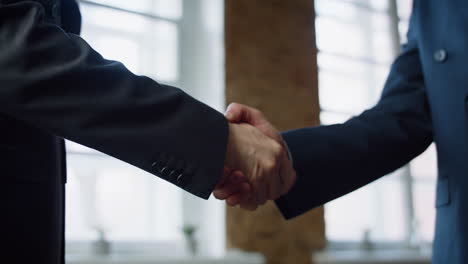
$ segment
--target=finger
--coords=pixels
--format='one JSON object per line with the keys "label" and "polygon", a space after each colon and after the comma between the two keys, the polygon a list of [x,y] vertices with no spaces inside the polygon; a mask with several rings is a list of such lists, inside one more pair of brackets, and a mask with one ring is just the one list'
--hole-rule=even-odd
{"label": "finger", "polygon": [[261,191],[260,188],[258,181],[253,181],[255,182],[251,182],[252,190],[252,194],[250,198],[254,203],[258,203],[258,202],[260,198],[260,194],[259,192]]}
{"label": "finger", "polygon": [[288,166],[287,162],[289,162],[289,160],[285,160],[284,157],[281,162],[280,169],[281,188],[281,196],[287,193],[289,185],[289,180],[288,175],[289,171],[288,170]]}
{"label": "finger", "polygon": [[226,201],[227,205],[232,206],[236,206],[249,200],[251,196],[251,188],[249,183],[245,182],[241,183],[241,188],[239,192],[227,198]]}
{"label": "finger", "polygon": [[296,179],[296,173],[289,159],[285,158],[283,158],[281,165],[281,169],[280,173],[282,181],[281,192],[281,196],[282,196],[288,193],[295,183]]}
{"label": "finger", "polygon": [[[265,163],[265,169],[267,170],[263,171],[264,175],[265,189],[265,195],[264,200],[275,200],[279,196],[281,192],[280,175],[280,168],[281,162],[283,158],[283,151],[277,150],[273,153],[275,157],[269,158],[270,162]],[[259,204],[263,204],[263,198],[258,201]]]}
{"label": "finger", "polygon": [[[274,175],[273,174],[270,180],[269,179],[268,190],[268,199],[271,200],[275,200],[279,198],[281,196],[282,192],[282,183],[280,171]],[[281,168],[282,167],[278,168],[281,169]]]}
{"label": "finger", "polygon": [[236,194],[227,198],[226,200],[226,204],[229,206],[233,207],[239,205],[241,202],[243,198],[242,199],[243,194],[238,194],[240,193]]}
{"label": "finger", "polygon": [[213,193],[214,197],[220,200],[224,200],[233,195],[240,192],[241,188],[241,187],[239,184],[229,183],[225,185],[224,188],[215,190]]}
{"label": "finger", "polygon": [[243,173],[240,171],[235,171],[228,176],[224,183],[222,188],[215,189],[213,193],[216,198],[221,200],[225,200],[226,199],[234,194],[239,193],[246,192],[250,191],[250,185],[246,182],[247,180]]}
{"label": "finger", "polygon": [[232,123],[236,123],[245,122],[246,106],[236,103],[231,103],[228,107],[225,114],[227,120]]}
{"label": "finger", "polygon": [[233,181],[238,183],[247,182],[248,182],[248,179],[242,171],[235,171],[232,175]]}
{"label": "finger", "polygon": [[225,114],[226,118],[232,123],[238,123],[242,122],[250,124],[256,126],[264,123],[266,120],[262,112],[258,109],[241,104],[237,103],[231,103],[228,107]]}
{"label": "finger", "polygon": [[236,206],[247,200],[249,196],[250,186],[249,184],[245,183],[243,183],[240,192],[233,195],[227,198],[226,201],[227,205],[232,206]]}
{"label": "finger", "polygon": [[245,182],[244,181],[241,185],[241,189],[240,192],[244,193],[247,199],[251,192],[251,185],[249,183]]}
{"label": "finger", "polygon": [[283,161],[288,158],[287,157],[286,152],[285,153],[284,148],[280,153],[279,159],[277,159],[277,164],[274,176],[270,184],[270,195],[269,199],[271,200],[275,200],[277,199],[281,196],[282,192],[282,184],[281,171],[283,166],[282,165]]}
{"label": "finger", "polygon": [[227,181],[232,170],[230,168],[226,167],[224,167],[223,173],[223,177],[222,175],[221,179],[215,187],[215,189],[219,189],[223,188],[223,187]]}
{"label": "finger", "polygon": [[255,190],[256,197],[255,201],[257,205],[263,205],[266,203],[267,199],[267,185],[265,182],[261,182],[257,184],[256,192]]}
{"label": "finger", "polygon": [[280,178],[281,180],[281,196],[285,195],[288,191],[288,181],[284,166],[281,166]]}
{"label": "finger", "polygon": [[231,175],[233,171],[233,169],[226,166],[223,168],[223,171],[226,176],[227,175]]}

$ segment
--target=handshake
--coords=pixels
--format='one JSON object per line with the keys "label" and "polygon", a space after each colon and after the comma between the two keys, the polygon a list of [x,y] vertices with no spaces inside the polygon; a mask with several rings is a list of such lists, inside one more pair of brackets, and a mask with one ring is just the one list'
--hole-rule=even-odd
{"label": "handshake", "polygon": [[296,175],[289,157],[287,147],[278,131],[270,124],[259,110],[235,103],[229,106],[226,112],[226,117],[229,122],[229,135],[225,165],[224,174],[213,193],[217,199],[224,200],[230,206],[238,206],[247,210],[255,210],[269,200],[275,200],[289,192],[296,180]]}

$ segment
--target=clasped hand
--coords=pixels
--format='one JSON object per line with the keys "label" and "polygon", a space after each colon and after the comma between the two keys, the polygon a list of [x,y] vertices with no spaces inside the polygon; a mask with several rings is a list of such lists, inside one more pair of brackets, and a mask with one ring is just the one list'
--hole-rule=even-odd
{"label": "clasped hand", "polygon": [[229,135],[225,165],[224,174],[221,180],[215,188],[214,195],[217,199],[225,200],[229,206],[239,206],[244,209],[251,210],[255,210],[259,206],[264,204],[269,200],[275,200],[288,192],[294,184],[296,179],[296,175],[288,156],[287,148],[278,130],[273,127],[259,110],[239,104],[234,103],[229,106],[226,112],[226,117],[229,122]]}

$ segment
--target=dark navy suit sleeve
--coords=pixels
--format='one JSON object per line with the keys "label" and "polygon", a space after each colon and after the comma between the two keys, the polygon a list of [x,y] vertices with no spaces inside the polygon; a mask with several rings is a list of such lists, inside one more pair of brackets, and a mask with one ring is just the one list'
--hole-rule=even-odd
{"label": "dark navy suit sleeve", "polygon": [[379,103],[373,108],[350,120],[343,124],[301,129],[284,133],[284,138],[290,149],[298,176],[298,181],[289,193],[277,201],[277,205],[286,218],[291,218],[355,190],[399,168],[424,151],[432,141],[432,128],[430,112],[424,85],[423,74],[415,34],[411,29],[408,35],[408,44],[404,45],[402,54],[397,58],[392,67]]}
{"label": "dark navy suit sleeve", "polygon": [[162,85],[146,77],[134,75],[118,62],[106,60],[95,51],[79,36],[65,32],[59,27],[46,21],[44,7],[39,3],[32,1],[20,1],[16,4],[0,4],[0,111],[4,114],[25,121],[53,134],[72,140],[98,150],[127,162],[156,175],[202,198],[208,198],[221,175],[224,163],[228,132],[227,123],[223,115],[190,97],[179,89]]}

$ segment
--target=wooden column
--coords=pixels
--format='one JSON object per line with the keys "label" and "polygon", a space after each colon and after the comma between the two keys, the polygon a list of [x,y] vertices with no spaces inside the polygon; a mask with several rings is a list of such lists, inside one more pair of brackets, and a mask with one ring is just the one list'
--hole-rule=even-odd
{"label": "wooden column", "polygon": [[[282,130],[319,125],[318,87],[314,19],[314,4],[312,0],[226,0],[226,79],[227,83],[226,90],[227,103],[238,102],[259,108],[275,126]],[[249,251],[262,252],[266,257],[269,264],[300,264],[311,263],[311,256],[313,251],[323,248],[325,244],[323,209],[320,208],[290,221],[284,221],[274,203],[269,203],[253,213],[229,207],[227,211],[227,228],[228,246]],[[314,175],[301,175],[305,177]]]}

